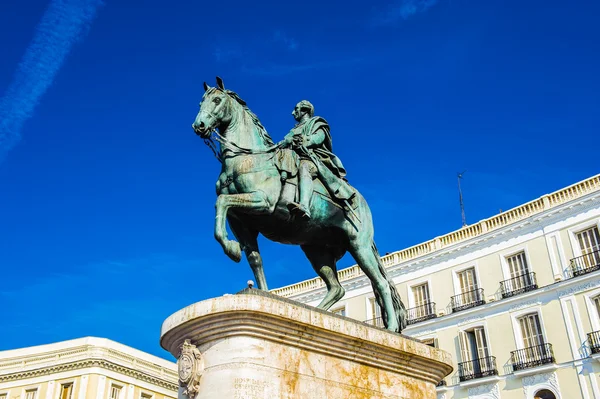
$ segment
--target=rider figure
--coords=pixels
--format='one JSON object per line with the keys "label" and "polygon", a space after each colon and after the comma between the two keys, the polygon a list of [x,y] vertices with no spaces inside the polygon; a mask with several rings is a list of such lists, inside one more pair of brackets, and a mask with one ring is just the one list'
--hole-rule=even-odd
{"label": "rider figure", "polygon": [[292,114],[297,123],[280,144],[283,148],[290,147],[298,154],[300,159],[298,176],[299,195],[300,199],[299,203],[291,202],[288,206],[290,212],[306,219],[310,219],[310,201],[313,190],[313,179],[318,177],[334,199],[347,203],[355,195],[354,191],[345,180],[346,172],[340,160],[332,152],[332,143],[329,126],[325,119],[314,115],[314,106],[306,100],[302,100],[295,107]]}

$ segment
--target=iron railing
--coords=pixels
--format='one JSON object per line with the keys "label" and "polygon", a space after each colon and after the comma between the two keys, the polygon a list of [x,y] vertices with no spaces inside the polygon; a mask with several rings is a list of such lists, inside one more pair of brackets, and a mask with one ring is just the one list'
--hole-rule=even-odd
{"label": "iron railing", "polygon": [[376,317],[376,318],[365,320],[365,323],[379,327],[385,327],[382,317]]}
{"label": "iron railing", "polygon": [[548,343],[546,343],[511,352],[511,360],[513,371],[521,370],[555,362],[552,345]]}
{"label": "iron railing", "polygon": [[594,332],[588,333],[588,340],[592,355],[593,354],[600,353],[600,331],[596,331]]}
{"label": "iron railing", "polygon": [[437,385],[437,387],[442,387],[447,385],[446,381],[445,380],[441,380]]}
{"label": "iron railing", "polygon": [[418,323],[426,320],[431,319],[436,317],[436,310],[434,302],[428,302],[424,304],[407,310],[407,324],[409,325]]}
{"label": "iron railing", "polygon": [[461,382],[474,379],[490,376],[497,375],[498,373],[496,365],[496,358],[493,356],[483,358],[475,359],[470,361],[464,362],[458,364],[459,378]]}
{"label": "iron railing", "polygon": [[451,297],[451,303],[452,311],[455,312],[478,306],[485,304],[484,295],[483,289],[479,288]]}
{"label": "iron railing", "polygon": [[502,298],[507,298],[530,291],[537,289],[538,287],[536,279],[536,276],[534,272],[530,272],[515,277],[510,279],[505,280],[500,283],[501,289]]}
{"label": "iron railing", "polygon": [[596,250],[587,254],[571,259],[570,266],[573,277],[575,277],[589,273],[600,269],[600,250]]}

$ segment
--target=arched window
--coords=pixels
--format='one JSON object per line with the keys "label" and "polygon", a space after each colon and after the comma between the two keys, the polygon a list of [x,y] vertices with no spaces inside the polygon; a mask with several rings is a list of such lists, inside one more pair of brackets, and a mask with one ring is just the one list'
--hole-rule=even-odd
{"label": "arched window", "polygon": [[556,396],[551,391],[546,389],[543,389],[535,393],[534,398],[535,399],[556,399]]}

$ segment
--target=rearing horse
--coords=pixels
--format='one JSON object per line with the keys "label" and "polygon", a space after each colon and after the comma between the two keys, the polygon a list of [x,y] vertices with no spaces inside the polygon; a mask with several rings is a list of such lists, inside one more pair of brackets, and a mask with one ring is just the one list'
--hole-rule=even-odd
{"label": "rearing horse", "polygon": [[[337,277],[336,263],[348,250],[371,282],[376,300],[382,311],[382,318],[387,330],[399,332],[406,326],[406,310],[394,285],[387,275],[375,245],[371,212],[363,196],[356,192],[352,214],[348,215],[340,205],[333,201],[319,180],[315,180],[314,191],[310,203],[311,219],[307,221],[291,216],[286,205],[297,198],[297,176],[283,180],[277,165],[277,158],[283,150],[275,145],[258,119],[247,107],[245,102],[235,93],[225,89],[221,79],[217,77],[217,87],[211,87],[204,83],[205,94],[200,105],[200,110],[192,126],[196,134],[205,139],[210,139],[214,133],[221,145],[217,155],[223,164],[216,188],[218,197],[216,203],[215,237],[229,257],[236,262],[240,262],[242,249],[252,269],[259,289],[268,290],[257,240],[259,233],[273,241],[300,246],[316,272],[325,282],[328,291],[318,307],[327,310],[344,296],[344,290]],[[226,228],[226,220],[237,240],[229,240]]]}

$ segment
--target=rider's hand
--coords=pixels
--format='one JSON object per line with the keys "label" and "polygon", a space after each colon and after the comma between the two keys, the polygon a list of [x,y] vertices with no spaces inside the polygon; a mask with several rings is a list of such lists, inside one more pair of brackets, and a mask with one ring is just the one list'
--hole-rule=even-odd
{"label": "rider's hand", "polygon": [[280,143],[283,148],[285,148],[289,147],[294,143],[293,138],[294,140],[294,136],[290,134],[289,134],[284,137],[284,138]]}
{"label": "rider's hand", "polygon": [[303,144],[303,137],[300,135],[298,135],[293,137],[293,143],[294,147],[301,147]]}

